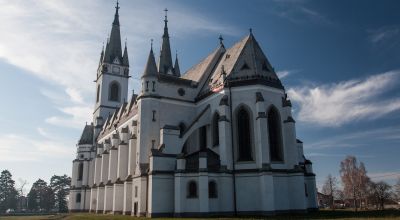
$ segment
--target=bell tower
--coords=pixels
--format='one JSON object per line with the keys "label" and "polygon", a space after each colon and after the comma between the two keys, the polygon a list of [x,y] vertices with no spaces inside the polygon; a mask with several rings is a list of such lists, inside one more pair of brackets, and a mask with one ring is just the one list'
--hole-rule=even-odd
{"label": "bell tower", "polygon": [[115,14],[110,36],[107,41],[105,48],[103,47],[101,54],[95,82],[96,84],[96,89],[95,106],[93,116],[93,121],[96,128],[102,126],[104,120],[125,102],[127,101],[129,72],[129,62],[126,41],[124,50],[122,53],[119,17],[119,2],[117,1]]}

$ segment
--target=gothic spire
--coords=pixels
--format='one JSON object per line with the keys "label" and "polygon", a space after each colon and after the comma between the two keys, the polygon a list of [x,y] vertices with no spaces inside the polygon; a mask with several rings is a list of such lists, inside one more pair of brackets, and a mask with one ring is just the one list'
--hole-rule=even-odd
{"label": "gothic spire", "polygon": [[167,22],[168,22],[167,15],[168,10],[166,8],[165,11],[165,16],[164,23],[165,21],[164,29],[164,33],[162,37],[162,47],[160,53],[159,68],[159,72],[162,73],[167,74],[169,70],[172,70],[173,68],[172,63],[172,59],[170,45],[168,29]]}
{"label": "gothic spire", "polygon": [[151,76],[156,76],[157,74],[157,66],[156,64],[154,55],[153,50],[152,43],[153,45],[153,40],[151,40],[151,48],[146,65],[143,73],[142,77]]}
{"label": "gothic spire", "polygon": [[218,38],[220,42],[221,47],[225,48],[224,43],[223,45],[223,40],[224,40],[222,36],[223,35],[219,35],[219,38]]}
{"label": "gothic spire", "polygon": [[122,60],[122,64],[126,66],[129,66],[129,61],[127,49],[127,41],[125,41],[125,46]]}
{"label": "gothic spire", "polygon": [[116,6],[116,10],[113,23],[112,22],[112,27],[110,36],[108,44],[106,47],[105,56],[105,62],[113,62],[115,58],[118,58],[121,63],[122,59],[122,55],[121,42],[120,29],[119,16],[119,12],[120,6],[119,8],[119,3],[117,0]]}
{"label": "gothic spire", "polygon": [[178,61],[178,55],[176,52],[176,57],[174,67],[174,75],[180,77],[180,69]]}
{"label": "gothic spire", "polygon": [[104,42],[103,45],[102,50],[100,56],[101,54],[100,58],[99,63],[100,66],[103,61],[104,55]]}

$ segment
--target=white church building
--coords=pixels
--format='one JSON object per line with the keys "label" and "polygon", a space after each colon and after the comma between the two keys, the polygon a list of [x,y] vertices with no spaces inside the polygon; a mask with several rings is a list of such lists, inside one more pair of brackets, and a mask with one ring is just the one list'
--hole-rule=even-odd
{"label": "white church building", "polygon": [[69,197],[69,208],[71,212],[83,211],[97,213],[109,213],[151,217],[170,216],[249,215],[271,215],[279,213],[306,212],[317,208],[315,175],[312,170],[312,163],[303,155],[303,144],[296,136],[295,122],[291,110],[292,106],[279,79],[252,32],[229,48],[224,45],[221,37],[214,50],[204,59],[181,75],[177,57],[173,64],[166,16],[161,48],[158,63],[151,47],[141,78],[141,91],[128,98],[129,62],[127,48],[122,49],[121,43],[118,2],[110,37],[101,55],[96,77],[96,93],[93,117],[93,123],[86,125],[77,146],[76,158],[73,162],[71,189]]}

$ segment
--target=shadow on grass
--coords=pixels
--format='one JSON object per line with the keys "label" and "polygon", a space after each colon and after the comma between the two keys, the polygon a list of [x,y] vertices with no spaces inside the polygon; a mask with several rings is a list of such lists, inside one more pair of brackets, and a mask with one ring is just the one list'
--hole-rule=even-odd
{"label": "shadow on grass", "polygon": [[[305,214],[283,214],[275,216],[245,216],[235,217],[203,218],[181,218],[184,219],[274,219],[278,220],[285,219],[352,219],[364,219],[368,218],[377,219],[400,219],[400,210],[369,211],[361,211],[355,212],[351,210],[323,210],[319,211]],[[26,220],[30,219],[35,220],[39,219],[42,220],[90,220],[94,219],[105,220],[120,220],[133,219],[137,220],[142,219],[149,219],[147,218],[140,218],[128,216],[120,215],[103,215],[99,214],[79,213],[75,213],[73,214],[62,214],[50,216],[23,216],[7,218],[0,218],[1,219]],[[171,218],[157,218],[160,219],[173,219]]]}
{"label": "shadow on grass", "polygon": [[382,210],[360,211],[356,212],[352,210],[321,210],[315,212],[304,214],[285,214],[272,217],[272,219],[345,219],[350,219],[354,218],[354,219],[377,218],[400,218],[400,210]]}

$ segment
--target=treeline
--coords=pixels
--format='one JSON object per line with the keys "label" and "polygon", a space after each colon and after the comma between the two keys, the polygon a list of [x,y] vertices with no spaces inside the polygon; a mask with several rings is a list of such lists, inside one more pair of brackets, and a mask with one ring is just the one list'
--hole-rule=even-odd
{"label": "treeline", "polygon": [[[325,196],[325,203],[332,209],[346,207],[348,206],[354,208],[356,212],[359,209],[367,209],[374,208],[382,211],[385,208],[385,204],[395,204],[400,202],[400,178],[398,178],[397,183],[393,186],[384,181],[373,181],[367,174],[366,168],[363,162],[358,162],[355,156],[347,156],[340,164],[340,183],[337,178],[329,174],[326,179],[322,187],[322,192]],[[319,198],[319,201],[323,201],[323,198]]]}
{"label": "treeline", "polygon": [[49,185],[45,180],[39,179],[33,183],[29,192],[25,197],[24,192],[25,181],[19,189],[16,188],[15,183],[10,172],[7,170],[2,170],[0,177],[0,214],[8,212],[49,212],[68,212],[67,197],[69,193],[71,178],[66,175],[60,176],[56,175],[52,175]]}

